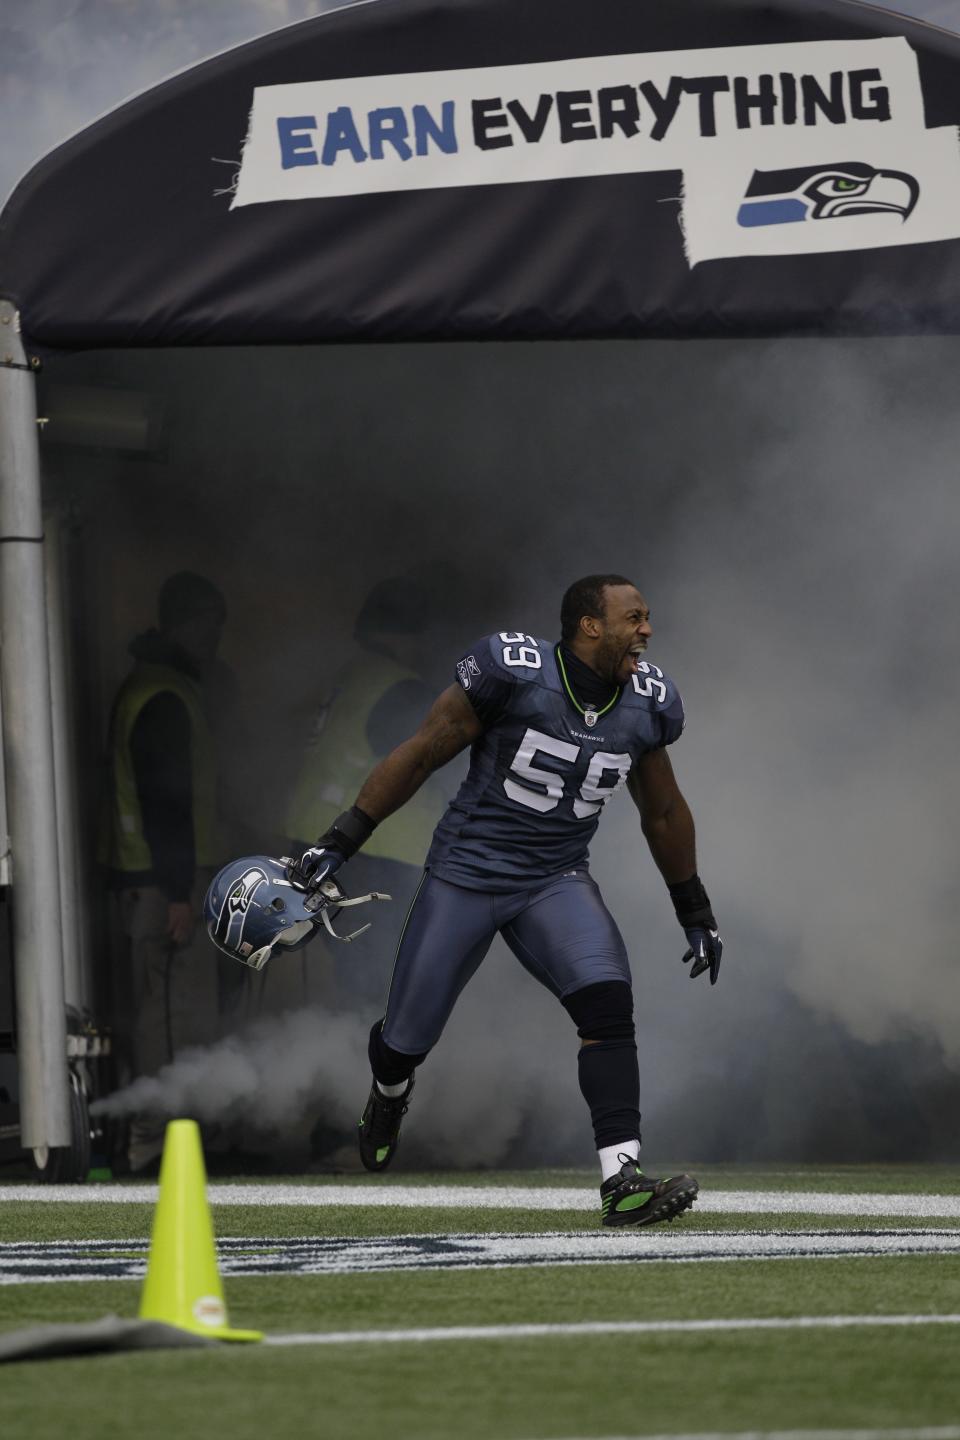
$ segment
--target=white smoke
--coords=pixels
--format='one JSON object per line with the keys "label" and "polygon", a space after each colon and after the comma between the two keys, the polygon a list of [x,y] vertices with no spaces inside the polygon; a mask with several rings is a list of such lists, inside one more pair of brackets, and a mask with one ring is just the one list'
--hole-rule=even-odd
{"label": "white smoke", "polygon": [[[613,802],[592,848],[592,868],[626,937],[636,982],[645,1132],[652,1143],[750,1145],[767,1131],[730,1128],[726,1116],[747,1095],[769,1096],[771,1146],[792,1134],[815,1155],[818,1118],[838,1085],[863,1085],[861,1044],[919,1045],[897,1056],[920,1111],[939,1126],[950,1081],[937,1066],[957,1058],[960,975],[952,961],[960,774],[953,750],[960,696],[960,592],[954,556],[960,505],[954,481],[960,426],[952,395],[957,341],[945,339],[326,349],[283,356],[124,357],[126,372],[161,376],[173,395],[202,383],[207,407],[177,437],[196,470],[170,473],[156,509],[156,566],[181,564],[182,535],[163,518],[186,492],[197,536],[215,536],[227,591],[242,593],[243,573],[227,568],[250,550],[255,513],[223,504],[222,474],[238,484],[282,472],[284,513],[325,519],[316,455],[334,455],[342,552],[325,549],[322,581],[329,615],[352,616],[369,580],[355,567],[355,540],[396,567],[422,562],[457,642],[426,657],[445,681],[460,645],[505,626],[553,636],[560,593],[575,575],[606,569],[634,575],[654,607],[652,657],[679,682],[689,725],[672,758],[697,820],[700,865],[728,946],[718,987],[690,979],[678,960],[684,941],[626,795]],[[431,1159],[467,1164],[520,1152],[556,1159],[589,1150],[589,1123],[576,1088],[575,1042],[566,1015],[505,956],[492,954],[459,1004],[441,1044],[421,1072],[404,1146],[438,1134]],[[288,677],[329,676],[335,660],[303,622],[303,582],[273,586],[270,607],[246,608],[234,661],[264,705],[254,732],[269,737]],[[118,597],[153,594],[140,562],[147,495],[118,484],[108,494]],[[316,1085],[353,1125],[369,1082],[362,1041],[373,1014],[364,1017],[351,1074],[323,1075]],[[282,561],[254,537],[266,574],[311,575],[316,551],[310,524],[284,528]],[[423,515],[441,516],[444,554],[457,557],[456,587],[431,567]],[[416,479],[415,504],[397,483],[397,458]],[[904,1103],[900,1144],[920,1131]],[[864,1135],[884,1128],[869,1112],[856,1121]],[[325,406],[315,421],[305,413],[318,393]],[[283,387],[263,384],[283,364]]]}
{"label": "white smoke", "polygon": [[[801,1023],[781,1014],[792,991],[813,1034],[818,1019],[870,1044],[916,1033],[955,1061],[960,1043],[960,973],[954,960],[960,770],[954,757],[960,669],[957,639],[956,340],[903,341],[339,348],[264,355],[125,356],[107,383],[141,375],[181,402],[180,461],[154,486],[90,476],[83,501],[110,543],[109,574],[118,606],[150,603],[163,568],[204,562],[220,565],[233,606],[255,552],[269,583],[271,606],[238,599],[238,667],[250,666],[266,733],[292,676],[327,681],[338,659],[336,633],[318,659],[316,630],[303,619],[307,591],[345,636],[369,578],[356,558],[362,552],[395,571],[441,551],[458,566],[456,586],[437,587],[457,645],[502,624],[555,634],[558,595],[578,573],[611,569],[634,575],[654,603],[654,658],[679,680],[691,721],[673,759],[697,819],[702,869],[728,945],[719,987],[689,981],[678,959],[683,942],[625,797],[603,818],[593,868],[626,934],[637,981],[643,1088],[675,1115],[724,1124],[726,1077],[760,1055],[750,1092],[781,1096],[780,1119],[819,1108],[821,1055],[789,1094],[782,1076]],[[126,94],[203,55],[326,6],[295,0],[132,7],[82,0],[13,1],[2,13],[0,110],[5,136],[0,191],[50,146]],[[495,1163],[515,1149],[588,1148],[589,1125],[576,1088],[575,1040],[560,1008],[492,954],[420,1077],[403,1144],[443,1163]],[[302,1012],[190,1057],[106,1102],[109,1111],[251,1117],[269,1131],[305,1109],[352,1127],[369,1084],[365,1050],[368,1021]],[[269,482],[283,558],[271,557],[260,510],[229,498]],[[905,0],[899,7],[947,25],[960,23],[960,0]],[[329,523],[330,481],[336,482],[337,545],[325,543],[319,575],[317,537]],[[122,637],[107,642],[122,663]]]}
{"label": "white smoke", "polygon": [[94,1114],[115,1117],[145,1114],[166,1118],[188,1115],[202,1122],[231,1123],[250,1119],[264,1133],[285,1125],[308,1107],[323,1104],[326,1119],[335,1125],[345,1125],[355,1106],[356,1094],[350,1091],[349,1080],[361,1073],[365,1063],[366,1029],[356,1017],[333,1017],[315,1008],[266,1018],[210,1047],[188,1049],[152,1077],[143,1077],[93,1105]]}
{"label": "white smoke", "polygon": [[[590,1157],[589,1116],[576,1085],[576,1035],[564,1013],[544,1015],[548,1006],[533,982],[515,989],[503,972],[516,963],[503,954],[492,955],[468,992],[432,1060],[418,1072],[415,1097],[404,1130],[404,1153],[421,1163],[473,1168],[500,1165],[522,1138],[536,1152]],[[266,1018],[215,1045],[186,1051],[154,1077],[143,1077],[93,1105],[93,1115],[116,1118],[144,1114],[166,1119],[186,1116],[261,1140],[308,1134],[313,1121],[352,1137],[371,1082],[366,1050],[371,1018],[313,1008]],[[506,1025],[501,997],[505,980],[511,991],[511,1023]],[[554,1064],[545,1063],[544,1042],[555,1048]]]}

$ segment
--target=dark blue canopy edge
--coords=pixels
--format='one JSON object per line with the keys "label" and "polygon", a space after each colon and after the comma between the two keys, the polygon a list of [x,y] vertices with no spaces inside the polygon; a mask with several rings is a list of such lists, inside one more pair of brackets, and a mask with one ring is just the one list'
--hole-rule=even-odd
{"label": "dark blue canopy edge", "polygon": [[[599,173],[510,183],[479,183],[234,205],[234,183],[256,87],[634,55],[655,61],[657,52],[903,36],[917,56],[928,131],[960,124],[960,41],[927,25],[844,0],[372,0],[280,30],[192,68],[122,106],[48,155],[21,182],[0,217],[0,293],[19,306],[30,351],[99,347],[304,343],[338,340],[940,333],[960,330],[960,240],[954,238],[816,253],[687,256],[680,225],[681,185],[694,183],[674,158],[664,171],[604,174],[596,95],[560,98],[550,86],[550,124],[565,110],[566,139],[592,141],[555,154],[599,155]],[[853,219],[826,218],[873,178],[894,202],[905,243],[931,196],[931,168],[905,163],[902,134],[890,165],[876,161],[877,137],[896,137],[867,67],[810,97],[786,59],[769,80],[776,99],[740,92],[735,113],[732,79],[717,94],[728,130],[766,140],[765,102],[779,123],[793,117],[792,144],[803,129],[803,105],[810,105],[811,166],[757,171],[720,206],[734,245],[783,244],[782,236],[853,233]],[[277,184],[359,170],[357,153],[374,175],[376,137],[340,109],[332,132],[316,114],[275,121]],[[480,111],[459,108],[460,142],[482,164],[498,138],[511,137],[510,164],[529,155],[529,144],[505,110],[508,95],[483,96]],[[424,106],[407,145],[442,158],[452,145],[452,113]],[[644,102],[638,143],[652,146],[656,111]],[[701,101],[702,75],[683,96],[687,124]],[[629,122],[634,100],[620,91],[604,102]],[[871,136],[872,163],[851,147],[857,136]],[[379,136],[380,149],[397,155],[389,120]],[[810,176],[829,159],[848,178]],[[524,101],[527,129],[537,129],[536,106]],[[701,213],[699,248],[714,244]],[[700,110],[702,135],[717,121]],[[730,58],[720,55],[713,70],[726,74]]]}

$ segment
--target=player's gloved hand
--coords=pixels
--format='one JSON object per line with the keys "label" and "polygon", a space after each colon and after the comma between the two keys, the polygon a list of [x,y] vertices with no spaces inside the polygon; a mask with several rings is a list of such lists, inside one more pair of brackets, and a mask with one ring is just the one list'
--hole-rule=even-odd
{"label": "player's gloved hand", "polygon": [[329,843],[328,837],[322,837],[315,846],[303,852],[293,868],[292,879],[308,891],[314,891],[327,879],[331,878],[343,864],[347,857]]}
{"label": "player's gloved hand", "polygon": [[716,930],[704,930],[698,927],[685,930],[689,947],[682,957],[683,964],[694,961],[690,971],[690,978],[694,978],[709,969],[711,984],[716,984],[718,976],[723,947],[722,940]]}
{"label": "player's gloved hand", "polygon": [[325,881],[331,879],[337,870],[358,851],[373,832],[376,822],[355,806],[335,819],[328,831],[317,840],[316,844],[303,853],[299,860],[291,869],[290,878],[310,892],[316,891]]}
{"label": "player's gloved hand", "polygon": [[689,947],[682,957],[683,964],[693,961],[690,971],[690,978],[694,978],[709,970],[711,986],[717,983],[723,948],[709,898],[698,875],[694,874],[689,880],[670,886],[669,891],[678,920],[685,932]]}

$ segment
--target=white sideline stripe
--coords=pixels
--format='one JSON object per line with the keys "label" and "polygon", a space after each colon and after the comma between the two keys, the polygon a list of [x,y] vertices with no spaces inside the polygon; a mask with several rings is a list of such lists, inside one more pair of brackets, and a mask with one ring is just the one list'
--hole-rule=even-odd
{"label": "white sideline stripe", "polygon": [[709,1432],[652,1436],[648,1435],[591,1437],[580,1437],[580,1440],[960,1440],[960,1427],[951,1426],[947,1427],[931,1427],[890,1429],[758,1431],[733,1433],[729,1432]]}
{"label": "white sideline stripe", "polygon": [[[394,1208],[568,1211],[599,1211],[598,1190],[568,1187],[470,1186],[405,1186],[360,1181],[354,1184],[316,1185],[209,1184],[207,1193],[213,1205]],[[803,1214],[866,1217],[872,1216],[960,1219],[960,1195],[861,1193],[844,1194],[798,1191],[707,1191],[696,1200],[695,1214]],[[156,1203],[158,1185],[37,1185],[0,1185],[0,1204],[33,1202],[104,1203]]]}
{"label": "white sideline stripe", "polygon": [[933,1314],[929,1315],[833,1316],[683,1320],[522,1324],[491,1326],[466,1326],[401,1330],[339,1331],[265,1336],[264,1343],[272,1346],[333,1345],[356,1343],[416,1343],[473,1340],[540,1338],[620,1334],[695,1333],[750,1330],[837,1329],[860,1327],[893,1327],[960,1324],[960,1314]]}

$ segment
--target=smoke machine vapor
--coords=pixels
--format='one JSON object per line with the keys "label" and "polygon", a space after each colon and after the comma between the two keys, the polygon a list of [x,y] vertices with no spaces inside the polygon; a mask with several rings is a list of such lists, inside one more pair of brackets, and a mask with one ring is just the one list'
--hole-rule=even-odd
{"label": "smoke machine vapor", "polygon": [[[168,509],[180,482],[231,600],[245,579],[228,568],[250,552],[249,525],[271,604],[236,610],[225,634],[227,657],[262,703],[237,766],[251,820],[262,823],[280,791],[270,766],[289,749],[278,697],[291,706],[333,672],[371,575],[357,575],[355,544],[432,584],[437,622],[422,659],[437,690],[452,681],[454,661],[480,634],[515,628],[555,639],[559,596],[575,576],[604,569],[634,576],[654,609],[650,658],[669,671],[685,700],[688,728],[670,754],[697,821],[699,863],[727,944],[719,986],[691,982],[679,961],[683,939],[627,797],[612,802],[592,848],[592,869],[628,943],[635,983],[646,1145],[697,1158],[806,1159],[957,1153],[948,1115],[958,1096],[960,983],[951,957],[960,779],[953,744],[960,696],[955,545],[960,509],[953,477],[960,432],[952,391],[956,342],[946,336],[880,345],[857,341],[396,347],[253,355],[125,359],[142,384],[167,389],[173,414],[190,407],[191,422],[176,438],[195,466],[183,481],[171,470],[162,501]],[[461,999],[440,1045],[420,1071],[403,1150],[440,1163],[587,1162],[590,1126],[576,1083],[576,1036],[566,1016],[497,943]],[[366,1033],[383,1006],[383,994],[347,1014],[316,1011],[263,1022],[241,1037],[180,1062],[107,1104],[219,1119],[242,1113],[280,1131],[304,1108],[352,1128],[369,1085]],[[264,475],[276,476],[271,503],[325,522],[326,476],[337,479],[337,546],[318,547],[309,523],[277,528],[275,556],[256,508],[227,502]],[[103,524],[139,535],[149,495],[116,483]],[[303,607],[308,593],[311,613],[331,621],[322,654]],[[181,398],[204,384],[203,412]],[[324,961],[318,942],[305,952],[307,969]],[[395,942],[400,918],[376,917]],[[505,516],[522,549],[504,546]],[[363,937],[350,963],[365,964]],[[460,777],[441,772],[448,794]]]}
{"label": "smoke machine vapor", "polygon": [[[167,1119],[187,1115],[238,1137],[241,1148],[287,1151],[301,1163],[307,1158],[313,1127],[351,1141],[370,1081],[367,1059],[368,1022],[351,1015],[312,1009],[265,1018],[215,1045],[187,1051],[153,1077],[143,1077],[91,1107],[97,1117],[120,1119],[138,1114]],[[562,1016],[556,1027],[543,1023],[542,999],[531,981],[516,998],[519,1016],[543,1037],[554,1035],[573,1063],[545,1073],[537,1046],[516,1052],[514,1034],[501,1025],[501,984],[511,965],[506,954],[490,957],[488,973],[477,978],[468,1024],[455,1017],[444,1039],[444,1064],[424,1067],[418,1080],[416,1125],[403,1134],[404,1150],[409,1162],[463,1168],[493,1166],[525,1154],[539,1160],[548,1156],[588,1163],[591,1154],[579,1111],[582,1103],[576,1087],[576,1041]]]}

